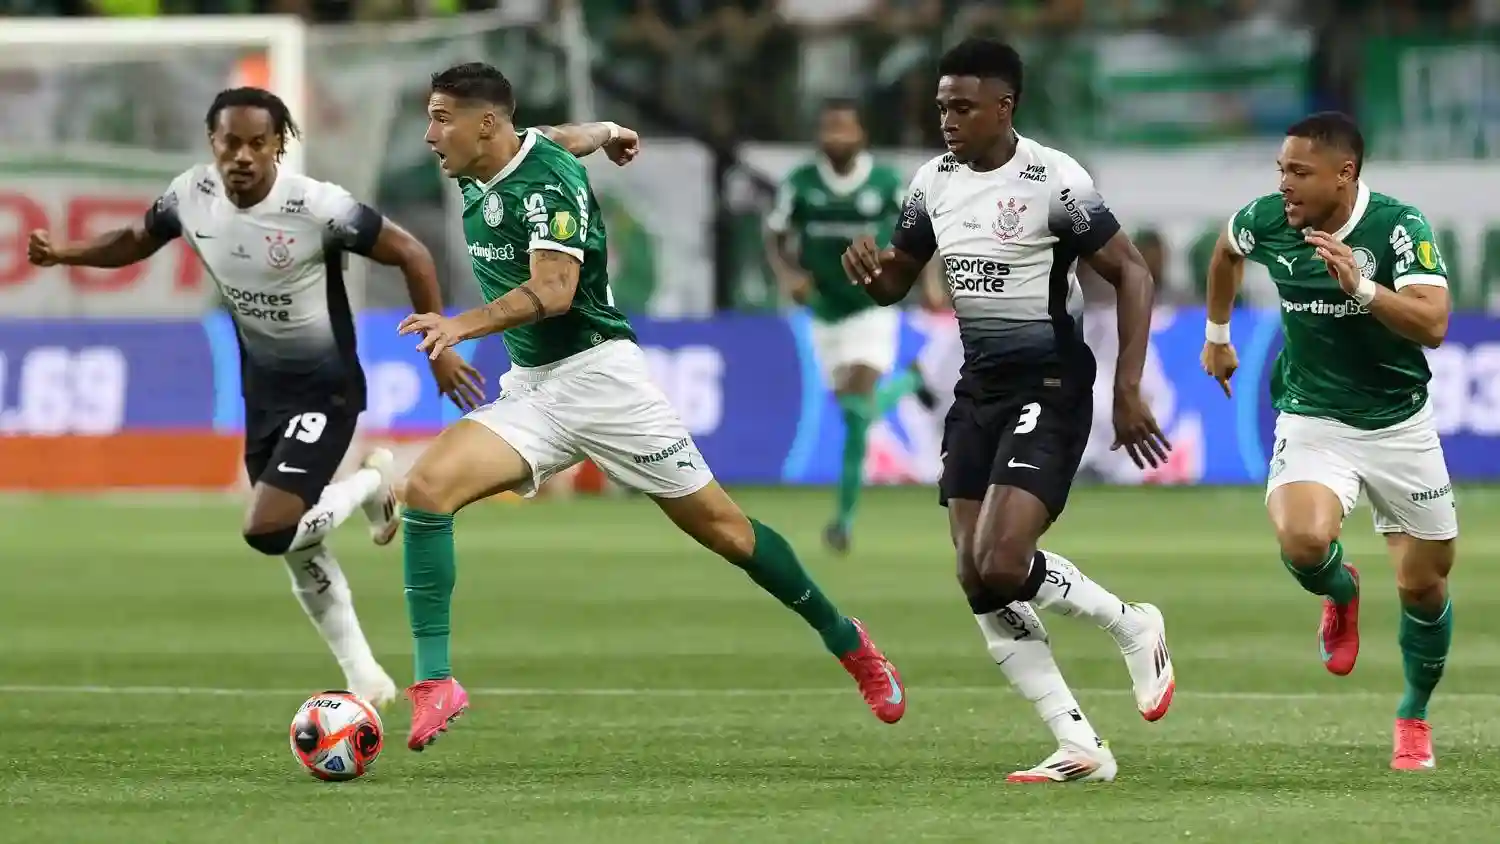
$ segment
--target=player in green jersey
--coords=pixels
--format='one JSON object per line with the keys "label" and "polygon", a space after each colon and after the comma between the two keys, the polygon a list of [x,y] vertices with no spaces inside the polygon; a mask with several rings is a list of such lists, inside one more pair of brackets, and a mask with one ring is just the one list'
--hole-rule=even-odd
{"label": "player in green jersey", "polygon": [[1218,242],[1209,269],[1208,320],[1202,365],[1227,392],[1237,361],[1227,327],[1246,258],[1266,266],[1279,291],[1285,343],[1272,372],[1271,396],[1278,415],[1266,500],[1286,567],[1306,590],[1325,599],[1318,644],[1326,669],[1339,676],[1353,671],[1358,651],[1359,578],[1338,540],[1343,522],[1363,489],[1372,504],[1376,531],[1384,536],[1395,568],[1402,612],[1399,639],[1407,688],[1397,710],[1393,769],[1433,768],[1434,761],[1427,715],[1428,702],[1442,675],[1451,640],[1453,618],[1447,583],[1458,529],[1453,493],[1428,398],[1429,367],[1423,350],[1443,343],[1450,309],[1445,266],[1426,218],[1414,207],[1370,190],[1360,177],[1365,143],[1353,120],[1338,113],[1318,113],[1290,127],[1280,153],[1281,191],[1252,201],[1233,216]]}
{"label": "player in green jersey", "polygon": [[900,324],[898,311],[880,307],[859,286],[848,283],[840,257],[856,237],[867,234],[887,243],[901,210],[905,179],[891,167],[876,162],[866,149],[866,137],[856,106],[848,100],[829,100],[822,108],[819,125],[818,156],[793,170],[780,186],[774,208],[767,219],[767,258],[784,293],[812,312],[812,343],[825,378],[838,399],[845,431],[836,513],[824,533],[825,543],[840,554],[848,550],[850,529],[864,479],[863,472],[869,428],[906,395],[916,392],[930,407],[934,402],[913,366],[880,384],[880,379],[893,369],[897,354]]}
{"label": "player in green jersey", "polygon": [[840,613],[807,574],[783,536],[745,515],[714,480],[683,423],[651,378],[629,322],[613,305],[606,268],[606,232],[585,168],[574,156],[602,148],[619,164],[635,157],[636,134],[609,123],[574,127],[560,146],[543,130],[515,128],[513,90],[501,72],[487,65],[470,62],[432,76],[427,137],[446,174],[458,180],[464,195],[464,234],[487,304],[454,317],[431,313],[408,316],[399,330],[424,337],[418,347],[434,356],[464,340],[502,332],[513,366],[501,379],[499,397],[444,431],[418,460],[406,478],[404,524],[406,594],[416,653],[410,749],[422,750],[467,708],[468,696],[452,676],[449,657],[450,607],[455,574],[453,514],[473,501],[510,489],[529,495],[549,476],[588,457],[621,484],[649,495],[677,527],[733,564],[807,622],[857,682],[867,704],[882,721],[893,724],[905,711],[905,693],[894,667],[877,649],[859,622]]}

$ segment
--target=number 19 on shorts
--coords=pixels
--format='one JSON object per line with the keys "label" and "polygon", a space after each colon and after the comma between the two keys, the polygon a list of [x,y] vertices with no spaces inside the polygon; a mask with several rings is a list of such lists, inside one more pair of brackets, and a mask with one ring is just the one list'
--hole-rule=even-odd
{"label": "number 19 on shorts", "polygon": [[295,439],[301,442],[312,444],[317,442],[323,434],[327,424],[327,415],[320,412],[306,412],[291,417],[283,434],[284,439]]}

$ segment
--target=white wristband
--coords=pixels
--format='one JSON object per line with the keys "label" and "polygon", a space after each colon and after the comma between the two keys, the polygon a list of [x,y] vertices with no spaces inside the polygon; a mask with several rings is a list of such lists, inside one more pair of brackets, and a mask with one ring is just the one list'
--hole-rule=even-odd
{"label": "white wristband", "polygon": [[1206,322],[1205,331],[1205,338],[1207,342],[1222,345],[1227,345],[1231,342],[1230,327],[1229,323],[1219,324],[1210,320]]}
{"label": "white wristband", "polygon": [[1376,297],[1378,286],[1373,280],[1362,276],[1351,297],[1361,306],[1368,307]]}
{"label": "white wristband", "polygon": [[619,137],[621,127],[615,123],[610,121],[606,121],[602,124],[608,128],[609,132],[608,141],[616,141]]}

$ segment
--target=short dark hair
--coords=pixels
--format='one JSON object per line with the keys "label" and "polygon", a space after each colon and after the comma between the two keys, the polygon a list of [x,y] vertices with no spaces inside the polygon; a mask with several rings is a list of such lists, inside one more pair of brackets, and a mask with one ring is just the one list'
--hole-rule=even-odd
{"label": "short dark hair", "polygon": [[283,153],[288,138],[301,138],[301,131],[284,101],[277,95],[264,89],[253,87],[239,87],[220,91],[211,104],[206,116],[206,125],[209,132],[214,133],[220,113],[228,108],[241,107],[259,108],[267,111],[271,118],[274,130],[281,140]]}
{"label": "short dark hair", "polygon": [[477,100],[504,108],[507,113],[513,114],[515,109],[515,98],[511,82],[494,66],[481,62],[467,62],[450,67],[431,75],[431,92],[446,94],[460,100]]}
{"label": "short dark hair", "polygon": [[1018,52],[1010,45],[994,39],[978,38],[968,38],[949,49],[938,61],[938,76],[969,76],[1001,79],[1012,88],[1016,102],[1020,100],[1023,84],[1023,62]]}
{"label": "short dark hair", "polygon": [[1334,147],[1353,156],[1357,177],[1362,169],[1365,147],[1363,135],[1354,118],[1341,112],[1333,111],[1325,111],[1312,114],[1293,124],[1286,132],[1286,136],[1303,138]]}

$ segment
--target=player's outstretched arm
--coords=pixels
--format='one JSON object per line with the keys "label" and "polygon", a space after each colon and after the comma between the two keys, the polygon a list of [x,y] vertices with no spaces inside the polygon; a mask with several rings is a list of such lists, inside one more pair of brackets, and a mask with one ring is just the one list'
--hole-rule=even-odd
{"label": "player's outstretched arm", "polygon": [[368,257],[381,264],[397,268],[402,272],[414,310],[418,313],[442,311],[442,300],[434,261],[430,252],[420,241],[389,218],[382,218],[379,231],[368,251]]}
{"label": "player's outstretched arm", "polygon": [[402,335],[421,333],[424,338],[416,347],[434,359],[458,343],[534,323],[546,318],[563,314],[570,310],[578,282],[581,262],[571,255],[554,249],[534,248],[531,253],[531,279],[488,304],[449,318],[435,312],[414,314],[403,320],[397,331]]}
{"label": "player's outstretched arm", "polygon": [[[1132,241],[1116,224],[1104,243],[1084,258],[1088,265],[1117,290],[1118,347],[1113,398],[1113,414],[1116,437],[1111,450],[1124,448],[1138,467],[1156,467],[1165,463],[1171,444],[1158,425],[1141,389],[1144,368],[1149,346],[1151,317],[1154,303],[1155,282],[1145,261]],[[1109,231],[1105,216],[1097,220],[1101,233]],[[1080,238],[1080,245],[1088,244]]]}
{"label": "player's outstretched arm", "polygon": [[28,259],[37,266],[72,265],[105,268],[123,267],[147,259],[161,249],[171,238],[161,238],[148,231],[144,222],[138,222],[129,226],[104,233],[87,241],[71,244],[54,244],[48,232],[39,230],[31,232],[28,245]]}
{"label": "player's outstretched arm", "polygon": [[1118,341],[1119,348],[1115,376],[1117,389],[1123,386],[1138,390],[1142,379],[1149,344],[1151,315],[1154,304],[1155,283],[1148,266],[1131,239],[1122,231],[1116,231],[1102,246],[1084,259],[1089,266],[1116,289],[1117,297]]}
{"label": "player's outstretched arm", "polygon": [[1216,380],[1227,397],[1233,397],[1230,380],[1237,369],[1237,355],[1230,341],[1230,323],[1233,306],[1243,279],[1245,256],[1236,249],[1227,229],[1220,233],[1211,257],[1208,271],[1207,316],[1205,331],[1205,343],[1201,356],[1201,363],[1205,372]]}
{"label": "player's outstretched arm", "polygon": [[578,283],[581,263],[571,255],[556,250],[538,248],[531,251],[531,276],[528,281],[484,306],[466,312],[455,318],[457,340],[462,341],[505,331],[566,313],[571,307]]}
{"label": "player's outstretched arm", "polygon": [[[863,283],[867,292],[874,301],[883,306],[895,305],[903,301],[921,276],[926,263],[896,247],[892,247],[874,254],[873,273],[865,271]],[[861,258],[862,267],[871,267],[869,258]],[[870,247],[873,251],[873,240]]]}
{"label": "player's outstretched arm", "polygon": [[[1221,231],[1211,256],[1208,270],[1207,315],[1209,322],[1227,327],[1230,322],[1234,303],[1243,280],[1245,257],[1231,245],[1227,231]],[[1229,342],[1226,336],[1222,343]]]}
{"label": "player's outstretched arm", "polygon": [[639,152],[640,138],[635,131],[611,122],[594,122],[556,126],[543,126],[537,127],[545,136],[562,146],[575,156],[581,158],[603,149],[611,161],[618,165],[623,166],[633,160]]}

